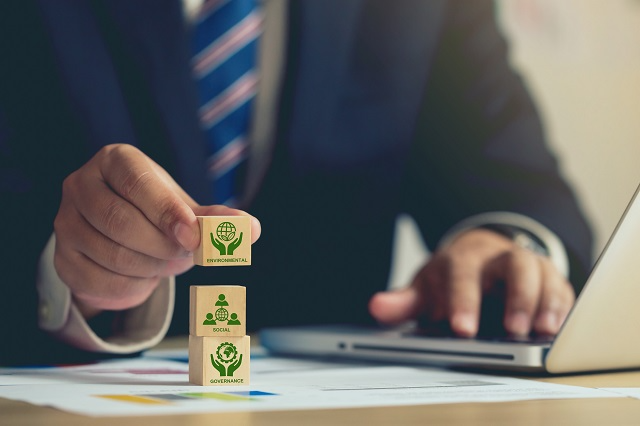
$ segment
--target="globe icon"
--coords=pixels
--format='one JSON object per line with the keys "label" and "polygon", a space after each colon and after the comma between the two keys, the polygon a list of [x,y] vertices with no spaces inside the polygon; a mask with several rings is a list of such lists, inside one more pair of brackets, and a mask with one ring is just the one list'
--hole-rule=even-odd
{"label": "globe icon", "polygon": [[236,231],[236,227],[232,223],[228,222],[223,222],[218,225],[216,232],[219,239],[226,242],[231,241],[235,237]]}
{"label": "globe icon", "polygon": [[224,354],[226,359],[230,359],[233,356],[234,352],[233,348],[229,346],[228,346],[224,348],[223,352]]}
{"label": "globe icon", "polygon": [[224,342],[217,347],[216,353],[217,357],[221,362],[226,363],[231,363],[237,357],[238,353],[237,348],[233,344],[228,342]]}
{"label": "globe icon", "polygon": [[228,318],[228,311],[224,308],[220,308],[215,311],[216,320],[221,321],[226,321]]}

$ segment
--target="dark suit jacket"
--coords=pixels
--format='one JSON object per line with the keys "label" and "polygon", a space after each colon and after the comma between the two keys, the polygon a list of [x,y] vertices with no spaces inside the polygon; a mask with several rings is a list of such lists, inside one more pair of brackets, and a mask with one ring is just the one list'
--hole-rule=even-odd
{"label": "dark suit jacket", "polygon": [[[291,2],[286,80],[281,98],[277,137],[268,172],[247,209],[262,220],[263,236],[254,248],[251,268],[198,268],[180,278],[173,332],[187,332],[186,284],[244,284],[248,286],[248,325],[253,329],[266,325],[324,322],[368,322],[366,303],[371,294],[383,288],[389,275],[394,220],[400,212],[410,213],[417,221],[428,245],[433,248],[445,232],[458,221],[481,212],[501,210],[522,213],[542,222],[561,237],[570,252],[574,282],[580,285],[590,262],[591,239],[589,230],[545,143],[538,116],[522,82],[507,65],[506,45],[496,29],[491,1],[400,0],[300,0]],[[21,1],[0,3],[0,175],[3,282],[0,286],[2,334],[4,344],[0,350],[0,362],[68,359],[79,356],[36,330],[37,298],[34,287],[37,258],[52,230],[63,179],[105,144],[117,142],[137,145],[164,166],[202,204],[212,199],[204,182],[204,147],[197,121],[195,95],[188,64],[187,38],[179,0]]]}

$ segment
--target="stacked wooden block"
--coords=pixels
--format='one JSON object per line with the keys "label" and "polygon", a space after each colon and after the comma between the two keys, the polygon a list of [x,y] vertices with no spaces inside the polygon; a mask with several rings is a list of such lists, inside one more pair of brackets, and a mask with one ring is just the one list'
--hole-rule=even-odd
{"label": "stacked wooden block", "polygon": [[194,253],[194,264],[202,266],[243,266],[251,264],[251,226],[250,217],[246,216],[198,216],[202,239],[200,246]]}
{"label": "stacked wooden block", "polygon": [[[190,286],[189,363],[189,382],[199,385],[248,385],[250,376],[250,337],[246,335],[246,287],[231,285],[216,286]],[[243,216],[230,217],[198,217],[202,234],[200,249],[194,255],[194,264],[206,266],[227,266],[250,265],[251,245],[250,218]]]}
{"label": "stacked wooden block", "polygon": [[190,291],[189,379],[191,383],[202,385],[245,385],[249,383],[250,347],[250,337],[246,335],[246,288],[239,286],[191,286]]}

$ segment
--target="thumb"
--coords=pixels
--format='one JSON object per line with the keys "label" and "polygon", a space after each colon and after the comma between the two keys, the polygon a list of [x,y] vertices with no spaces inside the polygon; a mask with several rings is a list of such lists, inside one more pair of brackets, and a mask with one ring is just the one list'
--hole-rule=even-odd
{"label": "thumb", "polygon": [[414,318],[423,310],[425,303],[420,291],[417,286],[411,286],[403,289],[391,291],[379,292],[373,295],[369,303],[369,312],[377,321],[387,324],[397,324]]}
{"label": "thumb", "polygon": [[211,206],[194,206],[193,209],[196,216],[249,216],[251,219],[251,232],[252,244],[257,241],[261,234],[261,225],[259,220],[255,217],[244,211],[236,209],[233,209],[223,205],[213,205]]}

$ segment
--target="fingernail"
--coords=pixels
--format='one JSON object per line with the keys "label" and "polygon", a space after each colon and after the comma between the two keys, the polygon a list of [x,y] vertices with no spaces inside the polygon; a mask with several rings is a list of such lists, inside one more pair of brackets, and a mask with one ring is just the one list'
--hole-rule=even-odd
{"label": "fingernail", "polygon": [[451,320],[451,326],[455,333],[470,336],[474,336],[477,332],[477,323],[476,319],[473,315],[466,313],[462,313],[454,316]]}
{"label": "fingernail", "polygon": [[261,231],[261,224],[259,220],[256,217],[252,216],[251,217],[251,222],[252,228],[258,227],[256,228]]}
{"label": "fingernail", "polygon": [[175,225],[174,230],[174,234],[179,244],[188,252],[189,252],[193,245],[195,241],[195,235],[189,226],[181,222],[180,222]]}
{"label": "fingernail", "polygon": [[530,329],[530,319],[526,312],[518,311],[509,315],[506,322],[506,329],[510,332],[516,334],[524,335],[529,333]]}

